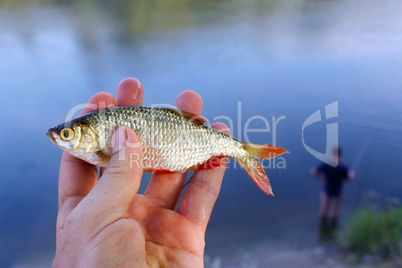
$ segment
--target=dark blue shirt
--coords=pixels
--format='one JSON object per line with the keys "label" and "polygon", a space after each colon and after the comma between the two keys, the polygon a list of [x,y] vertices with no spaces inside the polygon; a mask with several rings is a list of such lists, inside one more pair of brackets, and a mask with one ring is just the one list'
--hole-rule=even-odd
{"label": "dark blue shirt", "polygon": [[322,163],[317,169],[318,172],[322,175],[323,175],[326,180],[326,183],[324,183],[323,188],[329,197],[339,197],[341,193],[343,180],[347,180],[348,178],[348,169],[344,164],[340,163],[335,167],[333,167],[325,163]]}

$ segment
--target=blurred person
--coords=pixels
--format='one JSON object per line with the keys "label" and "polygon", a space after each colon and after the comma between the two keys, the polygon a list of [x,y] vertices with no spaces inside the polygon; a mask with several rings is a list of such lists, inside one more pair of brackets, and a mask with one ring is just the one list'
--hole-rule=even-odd
{"label": "blurred person", "polygon": [[[212,169],[195,171],[179,203],[179,201],[188,173],[153,174],[145,192],[141,195],[137,193],[142,177],[143,170],[140,165],[130,165],[130,156],[135,153],[137,162],[142,160],[142,152],[140,146],[128,146],[139,142],[136,133],[128,127],[121,127],[114,132],[112,140],[113,154],[107,168],[102,168],[98,175],[97,167],[64,152],[61,161],[59,177],[59,208],[57,220],[56,251],[53,267],[203,267],[204,261],[205,232],[213,208],[219,193],[226,165]],[[116,99],[108,93],[97,93],[89,101],[82,113],[94,112],[101,107],[109,108],[117,106],[142,106],[143,88],[138,80],[130,78],[122,81],[117,88]],[[178,96],[176,103],[177,108],[196,114],[202,114],[202,98],[194,91],[185,91]],[[215,123],[211,126],[229,134],[228,128],[223,123]],[[119,159],[119,153],[125,154],[124,159]]]}
{"label": "blurred person", "polygon": [[[320,223],[321,229],[325,229],[328,227],[333,230],[337,228],[338,222],[339,209],[342,191],[342,185],[344,180],[350,181],[354,179],[355,175],[354,171],[351,170],[341,162],[342,151],[341,147],[338,146],[333,148],[332,155],[332,165],[325,163],[323,163],[316,167],[311,169],[311,174],[318,178],[322,183],[322,188],[320,194],[321,205],[320,212]],[[327,219],[327,215],[330,207],[332,211],[330,223]]]}

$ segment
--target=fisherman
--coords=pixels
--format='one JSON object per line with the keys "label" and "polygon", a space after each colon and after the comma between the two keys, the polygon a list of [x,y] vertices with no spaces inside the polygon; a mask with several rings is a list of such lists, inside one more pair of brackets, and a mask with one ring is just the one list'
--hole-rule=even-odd
{"label": "fisherman", "polygon": [[[333,156],[331,164],[323,163],[317,167],[311,169],[311,174],[317,177],[322,183],[322,188],[320,194],[321,203],[320,214],[320,222],[321,230],[329,228],[333,230],[337,229],[339,211],[342,189],[342,184],[344,180],[350,181],[353,180],[355,175],[354,172],[341,162],[342,148],[338,146],[333,149]],[[332,216],[331,221],[328,226],[327,216],[330,206],[332,210]]]}

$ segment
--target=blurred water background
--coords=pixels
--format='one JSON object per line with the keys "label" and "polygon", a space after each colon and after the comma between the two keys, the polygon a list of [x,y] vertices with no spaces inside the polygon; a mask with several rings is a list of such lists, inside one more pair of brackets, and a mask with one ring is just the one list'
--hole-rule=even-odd
{"label": "blurred water background", "polygon": [[[144,105],[174,103],[177,95],[184,90],[195,90],[204,100],[204,114],[211,122],[220,121],[228,123],[222,116],[232,118],[234,136],[244,140],[244,129],[248,119],[254,116],[265,117],[269,123],[270,131],[248,133],[249,141],[257,143],[276,143],[292,152],[277,162],[270,162],[267,169],[276,197],[268,197],[256,187],[244,170],[232,166],[228,169],[206,236],[206,254],[210,257],[236,255],[269,245],[279,246],[306,247],[317,242],[319,184],[309,173],[309,169],[320,162],[303,147],[302,127],[305,120],[318,109],[323,112],[326,105],[338,101],[339,116],[318,122],[304,130],[304,142],[319,152],[325,152],[326,123],[339,123],[339,141],[344,149],[344,161],[356,171],[356,180],[345,187],[341,213],[341,221],[365,204],[365,198],[371,190],[387,198],[402,197],[400,154],[402,147],[402,1],[333,1],[329,0],[273,1],[197,1],[181,0],[95,1],[91,0],[75,1],[1,1],[0,5],[0,107],[2,123],[0,145],[1,178],[0,183],[0,267],[11,267],[38,265],[50,265],[55,251],[55,226],[57,210],[57,190],[59,161],[62,152],[47,140],[45,130],[63,121],[68,111],[77,104],[84,103],[96,92],[105,91],[114,95],[117,84],[125,77],[135,77],[141,80],[145,88]],[[248,128],[262,128],[267,127],[261,119],[250,121]],[[149,179],[149,173],[143,180],[142,190]],[[274,130],[273,116],[277,122]]]}

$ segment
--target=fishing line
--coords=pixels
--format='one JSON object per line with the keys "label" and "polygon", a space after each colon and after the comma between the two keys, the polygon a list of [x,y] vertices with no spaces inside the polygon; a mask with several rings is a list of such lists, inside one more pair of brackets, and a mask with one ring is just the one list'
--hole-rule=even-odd
{"label": "fishing line", "polygon": [[354,206],[356,210],[357,206],[360,196],[361,198],[361,193],[362,189],[368,180],[362,179],[366,176],[362,176],[358,171],[359,168],[368,148],[371,143],[373,136],[372,130],[366,137],[360,146],[360,147],[355,158],[351,167],[351,168],[355,173],[355,179],[359,178],[357,182],[357,194],[355,195]]}

